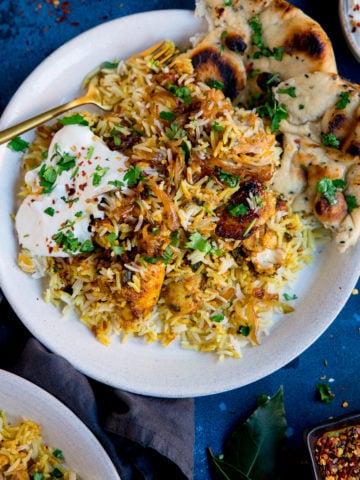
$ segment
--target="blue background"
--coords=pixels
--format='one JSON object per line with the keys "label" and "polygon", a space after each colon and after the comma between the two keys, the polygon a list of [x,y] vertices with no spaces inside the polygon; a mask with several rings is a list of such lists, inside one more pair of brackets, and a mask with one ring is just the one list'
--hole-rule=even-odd
{"label": "blue background", "polygon": [[[255,409],[257,396],[263,394],[273,395],[282,384],[289,430],[289,453],[287,460],[292,467],[291,479],[310,479],[310,472],[303,440],[303,432],[306,427],[330,417],[360,411],[360,384],[359,380],[360,340],[360,296],[352,295],[340,314],[328,329],[310,348],[288,365],[275,373],[251,385],[226,393],[197,398],[195,402],[196,412],[195,480],[206,480],[209,476],[206,449],[210,446],[215,454],[220,453],[224,438],[240,422],[244,420]],[[18,1],[1,0],[0,5],[0,115],[21,83],[41,61],[62,44],[84,31],[103,22],[137,12],[170,8],[194,8],[194,1],[156,0],[111,1],[107,0],[73,0],[67,2],[22,0]],[[360,65],[354,60],[343,39],[340,29],[336,0],[317,0],[316,2],[306,1],[293,1],[295,5],[302,7],[306,12],[321,23],[333,42],[340,74],[360,84]],[[14,358],[29,334],[12,313],[7,303],[3,301],[1,305],[0,336],[0,353],[2,366]],[[316,396],[316,385],[320,382],[328,382],[335,396],[331,404],[322,404]],[[296,338],[289,338],[289,342],[296,342]]]}

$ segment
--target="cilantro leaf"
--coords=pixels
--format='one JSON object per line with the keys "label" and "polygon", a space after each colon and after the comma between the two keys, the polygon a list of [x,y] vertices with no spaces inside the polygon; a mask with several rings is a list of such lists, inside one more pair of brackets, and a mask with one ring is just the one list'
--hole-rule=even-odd
{"label": "cilantro leaf", "polygon": [[351,212],[356,208],[360,207],[360,206],[357,201],[357,198],[353,195],[345,195],[345,199],[348,207],[348,211]]}
{"label": "cilantro leaf", "polygon": [[335,396],[331,389],[329,385],[324,383],[320,383],[316,385],[316,387],[319,398],[322,403],[327,403],[325,404],[331,403]]}
{"label": "cilantro leaf", "polygon": [[316,187],[317,191],[323,195],[326,198],[330,205],[336,205],[338,201],[336,197],[336,192],[340,189],[344,189],[346,185],[342,179],[331,179],[324,177],[317,183]]}
{"label": "cilantro leaf", "polygon": [[60,124],[65,125],[72,125],[76,124],[85,126],[89,125],[89,122],[83,118],[83,116],[77,113],[71,116],[64,117],[57,120]]}
{"label": "cilantro leaf", "polygon": [[324,146],[327,146],[335,148],[339,148],[340,144],[340,142],[337,138],[334,133],[331,132],[327,134],[323,133],[321,135],[322,142]]}
{"label": "cilantro leaf", "polygon": [[340,92],[340,98],[334,107],[338,110],[344,109],[350,101],[349,97],[349,93],[345,91],[341,91],[343,92]]}
{"label": "cilantro leaf", "polygon": [[190,235],[189,240],[185,245],[188,248],[192,250],[198,250],[201,252],[206,253],[210,253],[213,249],[213,248],[210,242],[203,237],[199,232],[195,232]]}
{"label": "cilantro leaf", "polygon": [[16,137],[10,141],[7,145],[7,147],[14,151],[19,152],[23,152],[28,148],[29,144],[30,143],[24,140],[20,137]]}

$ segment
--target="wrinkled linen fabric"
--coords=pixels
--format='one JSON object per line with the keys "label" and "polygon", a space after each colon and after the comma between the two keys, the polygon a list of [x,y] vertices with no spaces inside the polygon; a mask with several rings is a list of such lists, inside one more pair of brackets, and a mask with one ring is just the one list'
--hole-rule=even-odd
{"label": "wrinkled linen fabric", "polygon": [[181,480],[193,478],[194,416],[194,399],[169,399],[144,396],[126,392],[101,384],[92,380],[75,370],[69,362],[60,356],[50,352],[35,339],[30,337],[11,371],[36,384],[54,395],[76,414],[98,438],[108,453],[119,473],[121,480]]}

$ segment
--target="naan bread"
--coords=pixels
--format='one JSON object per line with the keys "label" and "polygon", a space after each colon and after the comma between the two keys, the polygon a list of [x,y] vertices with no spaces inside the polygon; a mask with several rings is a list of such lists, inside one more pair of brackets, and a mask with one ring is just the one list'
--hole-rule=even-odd
{"label": "naan bread", "polygon": [[[273,188],[283,194],[293,202],[293,208],[298,211],[313,212],[325,227],[333,231],[340,250],[344,251],[350,246],[355,244],[360,236],[360,86],[344,80],[339,75],[322,72],[317,72],[310,74],[304,74],[284,81],[274,88],[274,96],[279,103],[286,106],[288,117],[280,122],[279,130],[283,135],[283,151],[281,166],[274,176],[272,184]],[[318,182],[325,178],[332,180],[343,180],[345,187],[337,190],[333,206],[318,190]],[[352,206],[350,209],[346,200],[352,196]],[[285,92],[291,92],[292,96]]]}
{"label": "naan bread", "polygon": [[[272,181],[272,187],[291,201],[295,210],[312,213],[321,221],[324,226],[333,231],[341,252],[356,243],[360,236],[360,184],[360,87],[344,80],[338,75],[333,49],[329,38],[319,24],[299,9],[284,0],[233,0],[229,3],[222,0],[196,0],[196,14],[207,19],[210,31],[186,54],[191,60],[199,79],[205,82],[217,80],[224,84],[223,91],[233,102],[249,106],[254,98],[261,98],[267,95],[270,87],[277,85],[273,90],[276,104],[283,107],[286,113],[279,126],[280,140],[283,151],[281,164]],[[323,179],[339,181],[343,188],[337,188],[331,201],[319,191],[318,183]],[[269,85],[269,81],[275,77],[277,81]],[[351,207],[348,201],[351,197]]]}
{"label": "naan bread", "polygon": [[[318,71],[337,72],[334,54],[330,40],[319,24],[309,17],[301,10],[283,0],[252,0],[248,1],[234,0],[226,7],[223,0],[202,0],[196,2],[196,14],[207,19],[209,26],[209,32],[193,50],[188,52],[200,79],[204,81],[217,79],[223,82],[225,86],[224,90],[231,100],[246,103],[253,94],[260,91],[257,81],[257,75],[248,75],[249,71],[261,74],[262,72],[279,73],[282,80],[301,73]],[[256,38],[253,21],[261,28],[263,45],[267,48],[268,55],[259,54],[259,37]],[[277,49],[283,50],[282,59],[272,53]]]}

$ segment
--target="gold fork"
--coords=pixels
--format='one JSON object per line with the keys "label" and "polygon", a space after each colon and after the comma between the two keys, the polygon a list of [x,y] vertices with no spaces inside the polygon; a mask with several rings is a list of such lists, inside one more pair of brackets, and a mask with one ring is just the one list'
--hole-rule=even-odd
{"label": "gold fork", "polygon": [[[87,82],[87,90],[86,94],[80,97],[53,108],[6,129],[0,132],[0,144],[4,143],[36,127],[53,119],[59,115],[82,105],[91,104],[95,105],[105,111],[110,111],[113,106],[103,103],[101,96],[96,88],[98,81],[96,74]],[[152,60],[158,65],[166,64],[175,54],[175,48],[171,41],[161,41],[156,44],[141,52],[130,57],[127,61],[133,61],[139,58],[144,58],[150,55]]]}

